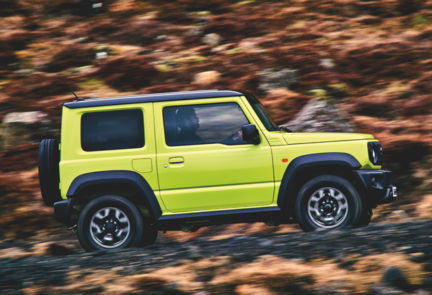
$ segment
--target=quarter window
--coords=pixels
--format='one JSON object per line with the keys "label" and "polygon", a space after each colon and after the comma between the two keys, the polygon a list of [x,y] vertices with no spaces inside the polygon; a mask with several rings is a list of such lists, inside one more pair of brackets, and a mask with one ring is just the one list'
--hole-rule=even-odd
{"label": "quarter window", "polygon": [[186,106],[166,107],[163,112],[166,141],[167,145],[172,146],[218,143],[229,145],[246,144],[247,142],[243,141],[241,130],[242,126],[250,123],[240,107],[237,103],[220,103],[218,104],[213,104]]}
{"label": "quarter window", "polygon": [[110,111],[89,113],[83,114],[81,121],[81,143],[83,151],[99,151],[124,149],[139,148],[144,146],[144,135],[143,112],[137,108],[132,110]]}

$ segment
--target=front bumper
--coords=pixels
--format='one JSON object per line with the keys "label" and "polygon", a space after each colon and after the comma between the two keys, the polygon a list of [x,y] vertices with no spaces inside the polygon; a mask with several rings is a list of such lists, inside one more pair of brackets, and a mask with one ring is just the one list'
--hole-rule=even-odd
{"label": "front bumper", "polygon": [[75,202],[75,198],[71,198],[64,200],[54,203],[54,211],[55,219],[59,222],[66,225],[67,226],[71,226],[73,225],[71,221],[71,215]]}
{"label": "front bumper", "polygon": [[360,185],[363,192],[371,203],[376,204],[385,204],[393,202],[397,196],[397,188],[393,184],[392,172],[385,170],[353,170],[355,176]]}

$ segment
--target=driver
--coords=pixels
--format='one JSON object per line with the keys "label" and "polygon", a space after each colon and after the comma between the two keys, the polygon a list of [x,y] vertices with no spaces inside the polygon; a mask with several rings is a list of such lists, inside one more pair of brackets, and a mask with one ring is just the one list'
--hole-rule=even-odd
{"label": "driver", "polygon": [[180,145],[201,144],[206,142],[200,138],[196,133],[199,127],[199,120],[197,116],[193,107],[182,107],[177,110],[175,120],[177,126],[180,130],[177,137],[177,143]]}

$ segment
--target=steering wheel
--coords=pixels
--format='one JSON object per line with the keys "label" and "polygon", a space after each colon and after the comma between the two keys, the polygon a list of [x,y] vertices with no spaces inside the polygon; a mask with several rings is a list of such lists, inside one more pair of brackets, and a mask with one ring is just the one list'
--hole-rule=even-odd
{"label": "steering wheel", "polygon": [[235,132],[231,135],[226,138],[226,139],[221,142],[225,143],[236,143],[243,142],[242,132],[242,128],[241,128]]}

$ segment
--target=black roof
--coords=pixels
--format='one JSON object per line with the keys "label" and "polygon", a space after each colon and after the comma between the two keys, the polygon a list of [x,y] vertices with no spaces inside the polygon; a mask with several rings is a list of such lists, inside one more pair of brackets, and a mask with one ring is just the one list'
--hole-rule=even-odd
{"label": "black roof", "polygon": [[70,102],[62,104],[70,109],[90,107],[101,106],[128,104],[148,102],[170,101],[177,100],[197,99],[206,98],[226,97],[235,96],[239,96],[243,95],[241,92],[229,90],[202,90],[198,91],[169,92],[164,93],[148,94],[129,96],[125,96],[102,98],[89,99],[77,100]]}

